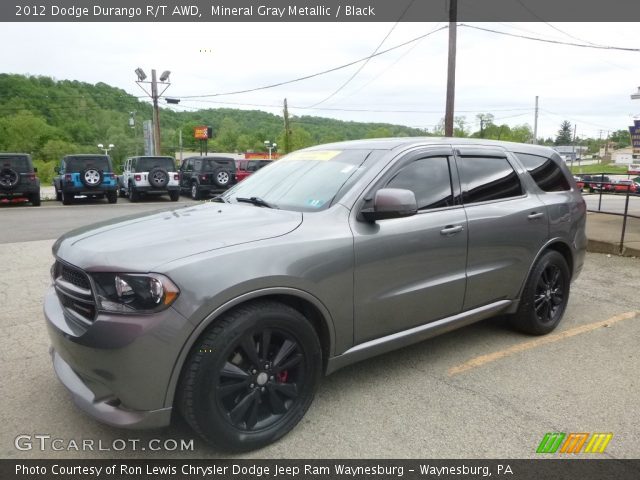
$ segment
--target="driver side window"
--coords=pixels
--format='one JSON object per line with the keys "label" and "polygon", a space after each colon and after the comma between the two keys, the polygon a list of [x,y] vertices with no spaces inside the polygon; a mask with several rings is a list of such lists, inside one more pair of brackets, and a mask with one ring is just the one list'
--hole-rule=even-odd
{"label": "driver side window", "polygon": [[437,156],[418,159],[402,167],[384,187],[407,189],[414,192],[419,210],[433,209],[454,206],[454,201],[449,162],[449,158],[445,156]]}

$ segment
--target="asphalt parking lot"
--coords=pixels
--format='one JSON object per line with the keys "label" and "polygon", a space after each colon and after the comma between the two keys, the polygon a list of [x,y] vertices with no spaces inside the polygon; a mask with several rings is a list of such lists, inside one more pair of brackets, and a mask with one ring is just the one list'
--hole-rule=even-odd
{"label": "asphalt parking lot", "polygon": [[[582,276],[574,284],[566,316],[557,331],[547,337],[529,337],[511,331],[501,318],[490,320],[345,368],[323,380],[311,409],[293,432],[275,444],[244,456],[259,458],[531,458],[546,432],[613,432],[613,438],[603,456],[610,458],[640,458],[640,392],[638,342],[640,335],[640,259],[589,254]],[[1,396],[3,425],[0,434],[0,458],[213,458],[230,456],[209,448],[180,421],[168,429],[141,432],[120,430],[99,424],[76,409],[51,368],[41,306],[43,294],[49,283],[50,249],[61,228],[66,229],[105,217],[176,206],[161,200],[138,204],[60,206],[56,201],[39,208],[21,207],[0,208],[0,263],[4,267],[0,282],[0,324]],[[193,441],[194,451],[142,451],[151,439]],[[55,451],[49,443],[43,452],[35,440],[30,451],[15,447],[18,435],[47,435],[60,440]],[[83,451],[68,450],[69,442],[89,439],[106,448]],[[139,440],[135,450],[130,442],[120,451],[121,439]]]}

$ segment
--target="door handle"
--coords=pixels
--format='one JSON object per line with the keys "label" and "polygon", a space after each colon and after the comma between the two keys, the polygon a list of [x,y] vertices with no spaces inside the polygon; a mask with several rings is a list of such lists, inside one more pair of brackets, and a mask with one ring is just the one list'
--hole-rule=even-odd
{"label": "door handle", "polygon": [[544,214],[543,212],[532,212],[532,213],[528,215],[528,219],[531,220],[533,220],[541,218],[545,215]]}
{"label": "door handle", "polygon": [[455,226],[451,225],[449,225],[445,227],[439,232],[443,235],[453,235],[462,231],[463,231],[463,226],[459,225]]}

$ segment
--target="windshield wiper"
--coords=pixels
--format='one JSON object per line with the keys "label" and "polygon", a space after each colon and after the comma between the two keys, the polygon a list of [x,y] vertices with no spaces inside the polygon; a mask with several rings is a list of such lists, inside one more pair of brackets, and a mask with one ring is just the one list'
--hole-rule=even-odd
{"label": "windshield wiper", "polygon": [[278,209],[277,205],[271,204],[269,203],[259,197],[254,196],[249,198],[240,197],[236,197],[235,200],[238,202],[243,202],[252,204],[256,206],[266,207],[269,208]]}

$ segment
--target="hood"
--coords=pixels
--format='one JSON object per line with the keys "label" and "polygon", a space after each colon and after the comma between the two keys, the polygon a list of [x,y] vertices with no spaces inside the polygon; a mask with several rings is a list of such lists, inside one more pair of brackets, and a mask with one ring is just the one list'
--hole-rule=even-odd
{"label": "hood", "polygon": [[298,227],[302,221],[302,213],[264,208],[250,205],[225,204],[209,202],[204,204],[156,213],[149,213],[110,220],[71,231],[59,238],[52,247],[54,255],[66,262],[88,271],[114,271],[147,272],[162,264],[181,258],[216,249],[285,235]]}

